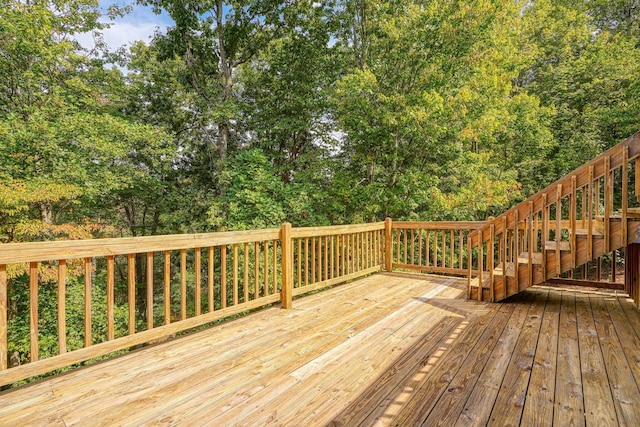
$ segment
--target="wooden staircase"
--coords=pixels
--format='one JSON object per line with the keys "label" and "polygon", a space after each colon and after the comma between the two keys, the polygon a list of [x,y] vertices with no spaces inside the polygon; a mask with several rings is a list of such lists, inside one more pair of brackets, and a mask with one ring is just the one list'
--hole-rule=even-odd
{"label": "wooden staircase", "polygon": [[640,222],[640,208],[632,207],[630,203],[637,205],[640,201],[640,131],[496,218],[490,218],[487,224],[469,234],[467,241],[469,265],[468,270],[468,298],[489,301],[499,301],[534,285],[540,284],[613,251],[626,247],[637,239]]}

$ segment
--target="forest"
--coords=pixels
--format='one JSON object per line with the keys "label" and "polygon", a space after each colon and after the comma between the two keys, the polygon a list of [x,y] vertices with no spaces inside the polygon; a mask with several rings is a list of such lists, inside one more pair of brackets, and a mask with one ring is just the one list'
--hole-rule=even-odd
{"label": "forest", "polygon": [[[444,1],[292,0],[143,0],[128,6],[103,9],[97,0],[0,0],[0,239],[1,243],[274,228],[288,220],[294,227],[396,220],[481,220],[500,213],[640,129],[640,0],[450,0]],[[133,7],[149,7],[168,14],[175,24],[158,30],[152,40],[112,50],[101,38],[101,32]],[[29,328],[17,297],[9,315],[15,329]],[[83,48],[75,37],[89,33],[96,42],[92,49]],[[13,336],[13,349],[29,346]],[[82,299],[80,282],[70,298]],[[22,287],[10,292],[28,292],[26,275]],[[18,284],[25,271],[13,271]]]}

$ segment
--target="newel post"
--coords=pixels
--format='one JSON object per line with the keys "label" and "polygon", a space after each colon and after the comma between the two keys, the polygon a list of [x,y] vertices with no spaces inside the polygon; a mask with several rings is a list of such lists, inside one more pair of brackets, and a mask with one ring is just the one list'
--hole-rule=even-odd
{"label": "newel post", "polygon": [[293,279],[293,241],[291,235],[292,225],[287,222],[282,225],[280,236],[282,248],[282,287],[281,296],[282,308],[288,309],[292,307]]}
{"label": "newel post", "polygon": [[392,255],[393,251],[392,230],[392,219],[388,216],[385,220],[385,270],[391,273],[392,269]]}

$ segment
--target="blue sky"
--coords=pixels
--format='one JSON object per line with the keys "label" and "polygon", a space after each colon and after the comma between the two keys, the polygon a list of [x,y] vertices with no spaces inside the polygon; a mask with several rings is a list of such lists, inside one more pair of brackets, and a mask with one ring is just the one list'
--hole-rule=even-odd
{"label": "blue sky", "polygon": [[[103,36],[105,41],[113,51],[122,46],[127,46],[136,40],[141,40],[148,43],[158,27],[163,33],[165,28],[173,23],[170,17],[165,13],[157,15],[148,7],[139,6],[135,4],[135,0],[100,0],[100,7],[104,13],[111,4],[116,4],[120,6],[133,5],[133,11],[124,17],[111,21],[105,16],[103,20],[111,25],[110,28],[103,31]],[[89,48],[93,47],[93,39],[91,35],[87,34],[77,35],[77,38],[84,47]]]}

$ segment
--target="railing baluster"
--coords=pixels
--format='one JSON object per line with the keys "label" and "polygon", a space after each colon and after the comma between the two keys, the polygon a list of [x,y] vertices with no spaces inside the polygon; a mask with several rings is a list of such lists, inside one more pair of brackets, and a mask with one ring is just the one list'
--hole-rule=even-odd
{"label": "railing baluster", "polygon": [[243,302],[249,302],[249,255],[248,242],[245,242],[243,248],[243,273],[244,271],[243,280]]}
{"label": "railing baluster", "polygon": [[560,247],[562,231],[562,222],[561,224],[562,216],[562,184],[558,184],[557,187],[556,215],[556,229],[555,238],[556,246],[555,250],[556,256],[556,275],[558,276],[562,273],[561,258],[561,254]]}
{"label": "railing baluster", "polygon": [[[221,290],[220,292],[221,296],[221,308],[223,309],[227,307],[227,245],[225,244],[220,246],[221,254],[220,253],[221,271],[221,282],[220,280]],[[268,295],[268,274],[265,273],[265,295]],[[265,249],[265,272],[267,269],[266,264],[267,258],[267,251]],[[265,245],[268,245],[268,241],[265,241]],[[266,249],[269,246],[265,246]]]}
{"label": "railing baluster", "polygon": [[622,222],[621,226],[622,238],[622,246],[625,247],[627,246],[628,236],[627,211],[628,207],[628,166],[629,148],[626,146],[623,147],[622,172],[622,203],[621,210]]}
{"label": "railing baluster", "polygon": [[449,241],[450,247],[450,268],[454,268],[454,252],[455,246],[454,231],[452,228],[450,231],[450,239],[449,237],[450,243]]}
{"label": "railing baluster", "polygon": [[[489,228],[490,232],[489,236],[489,240],[487,248],[487,252],[489,272],[489,283],[490,289],[491,301],[495,301],[494,273],[494,248],[495,232],[495,228],[494,219],[490,217],[489,222]],[[480,293],[482,290],[480,288]]]}
{"label": "railing baluster", "polygon": [[170,274],[171,264],[170,255],[170,251],[165,251],[164,254],[164,309],[165,325],[171,324],[171,297],[170,286],[171,278]]}
{"label": "railing baluster", "polygon": [[447,254],[446,247],[446,230],[441,230],[442,234],[441,248],[442,260],[441,265],[442,267],[446,267],[446,252]]}
{"label": "railing baluster", "polygon": [[418,252],[417,265],[420,266],[422,265],[422,254],[423,250],[422,249],[422,229],[419,229],[418,232]]}
{"label": "railing baluster", "polygon": [[571,180],[570,210],[570,222],[571,234],[570,245],[572,261],[571,263],[571,267],[573,270],[576,266],[577,260],[577,244],[576,227],[577,205],[577,185],[576,183],[577,179],[575,175],[572,175]]}
{"label": "railing baluster", "polygon": [[434,242],[433,249],[433,267],[438,267],[437,259],[438,245],[438,230],[433,229],[433,238]]}
{"label": "railing baluster", "polygon": [[[259,261],[260,247],[259,242],[255,241],[254,244],[254,299],[259,299]],[[300,253],[299,238],[298,241],[298,271],[300,267]],[[298,280],[298,287],[300,284],[300,280]]]}
{"label": "railing baluster", "polygon": [[30,310],[30,358],[31,362],[39,360],[38,327],[38,262],[31,262],[30,265]]}
{"label": "railing baluster", "polygon": [[610,156],[605,156],[604,161],[605,166],[604,201],[604,242],[605,252],[611,252],[610,241],[610,218],[612,214],[613,202],[613,182],[613,172],[611,171],[610,160]]}
{"label": "railing baluster", "polygon": [[460,228],[459,233],[459,253],[458,268],[462,270],[464,268],[463,263],[464,245],[464,230]]}
{"label": "railing baluster", "polygon": [[328,242],[329,236],[324,236],[323,240],[323,244],[324,266],[324,279],[327,280],[329,279],[329,272],[328,255],[329,255],[328,248],[329,250]]}
{"label": "railing baluster", "polygon": [[[201,315],[201,248],[197,247],[199,248],[195,248],[194,254],[195,258],[195,288],[194,292],[195,298],[195,315],[197,316]],[[151,282],[152,285],[152,279]]]}
{"label": "railing baluster", "polygon": [[92,343],[92,271],[92,258],[84,258],[84,346],[89,347]]}
{"label": "railing baluster", "polygon": [[278,240],[274,240],[273,243],[273,293],[276,294],[278,293],[278,278],[277,274],[278,258]]}
{"label": "railing baluster", "polygon": [[484,264],[483,260],[484,256],[483,247],[483,234],[481,228],[478,232],[478,239],[479,243],[478,248],[478,298],[477,296],[478,301],[483,301],[483,274]]}
{"label": "railing baluster", "polygon": [[[58,354],[66,353],[67,349],[66,344],[66,279],[67,265],[66,260],[59,260],[58,265],[58,314],[57,318],[58,320]],[[0,316],[4,313],[6,317],[6,299],[4,307],[2,304],[1,299],[2,278],[0,277]],[[2,266],[0,266],[0,276],[2,273]],[[2,353],[0,350],[0,358],[2,358]]]}
{"label": "railing baluster", "polygon": [[107,322],[108,340],[113,340],[115,337],[115,317],[114,313],[115,293],[115,257],[111,255],[107,257],[107,284],[106,282],[107,290]]}
{"label": "railing baluster", "polygon": [[135,254],[127,254],[128,266],[127,270],[128,274],[128,278],[127,282],[128,286],[128,325],[129,335],[133,335],[136,331],[135,316],[136,287],[135,266]]}
{"label": "railing baluster", "polygon": [[153,329],[154,325],[154,304],[153,297],[154,293],[153,286],[153,274],[154,270],[153,263],[154,252],[146,252],[146,260],[147,296],[146,314],[147,320],[147,329]]}
{"label": "railing baluster", "polygon": [[508,228],[507,215],[502,215],[503,224],[502,247],[502,275],[504,295],[508,297],[508,287],[507,264],[507,259],[508,237]]}
{"label": "railing baluster", "polygon": [[520,252],[519,254],[520,242],[520,236],[519,223],[520,219],[519,216],[519,212],[516,208],[514,211],[514,233],[512,254],[513,260],[515,279],[515,292],[519,292],[520,288],[519,273],[519,260]]}
{"label": "railing baluster", "polygon": [[304,269],[305,273],[305,286],[310,284],[309,281],[309,239],[305,238],[304,242],[305,246],[305,251],[304,249],[305,255]]}
{"label": "railing baluster", "polygon": [[[213,246],[209,246],[208,251],[208,260],[207,264],[208,272],[208,311],[212,313],[215,309],[215,284],[214,280],[215,268],[215,255]],[[255,263],[258,267],[258,249],[256,249],[256,256]],[[255,242],[256,248],[260,248],[258,242]],[[256,282],[256,292],[258,292],[258,287]],[[257,281],[257,274],[256,279]]]}
{"label": "railing baluster", "polygon": [[[467,278],[467,299],[471,299],[471,280],[473,264],[472,259],[472,240],[470,234],[467,237],[467,267],[468,271]],[[428,235],[428,229],[427,232]]]}
{"label": "railing baluster", "polygon": [[187,303],[187,258],[186,249],[181,249],[180,252],[180,302],[181,316],[181,320],[185,320],[187,317],[187,309],[186,311]]}
{"label": "railing baluster", "polygon": [[533,286],[533,255],[534,247],[533,214],[533,201],[529,201],[528,226],[528,286]]}
{"label": "railing baluster", "polygon": [[314,236],[311,240],[311,283],[315,283],[316,281],[316,239]]}
{"label": "railing baluster", "polygon": [[[269,294],[269,278],[268,280],[269,274],[268,275],[269,269],[269,243],[268,241],[264,241],[264,279],[264,283],[263,290],[264,296],[268,296]],[[305,252],[305,256],[306,258],[306,254]]]}
{"label": "railing baluster", "polygon": [[330,250],[330,256],[329,260],[330,264],[330,278],[332,279],[336,276],[335,271],[336,249],[335,240],[336,236],[329,236]]}
{"label": "railing baluster", "polygon": [[238,276],[238,257],[239,259],[238,250],[238,245],[233,243],[232,247],[233,253],[233,257],[232,266],[233,272],[232,276],[233,280],[232,285],[233,285],[232,290],[232,296],[233,306],[236,306],[238,303],[238,285],[239,281]]}
{"label": "railing baluster", "polygon": [[425,254],[425,266],[429,267],[430,255],[430,230],[426,228],[426,234],[425,241],[426,239]]}
{"label": "railing baluster", "polygon": [[593,227],[594,199],[594,190],[593,186],[594,176],[594,166],[590,166],[588,174],[589,178],[588,183],[588,221],[587,225],[588,229],[587,250],[587,259],[592,261],[593,255]]}

